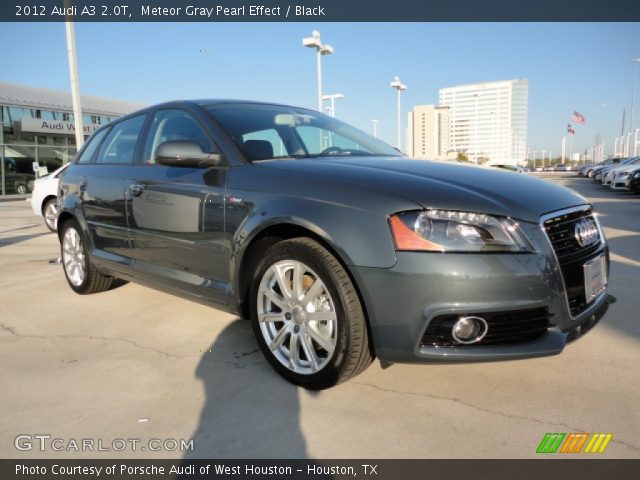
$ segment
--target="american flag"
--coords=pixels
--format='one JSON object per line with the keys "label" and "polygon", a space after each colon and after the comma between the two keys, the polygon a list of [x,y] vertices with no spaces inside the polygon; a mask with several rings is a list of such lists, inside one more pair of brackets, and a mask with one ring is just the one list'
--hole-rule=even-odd
{"label": "american flag", "polygon": [[570,124],[567,124],[567,132],[573,135],[575,135],[575,131],[574,127]]}
{"label": "american flag", "polygon": [[573,112],[572,121],[581,125],[585,125],[586,119],[582,114],[576,111]]}

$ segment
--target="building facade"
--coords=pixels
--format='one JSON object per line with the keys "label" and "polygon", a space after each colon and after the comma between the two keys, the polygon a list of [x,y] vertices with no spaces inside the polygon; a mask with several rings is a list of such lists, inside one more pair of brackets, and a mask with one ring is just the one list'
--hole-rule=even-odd
{"label": "building facade", "polygon": [[440,89],[439,94],[439,104],[450,109],[450,138],[451,148],[458,152],[464,152],[471,162],[497,164],[521,164],[525,162],[527,140],[528,118],[528,79],[511,80],[463,85]]}
{"label": "building facade", "polygon": [[450,116],[448,107],[440,107],[433,105],[417,105],[408,115],[408,140],[407,153],[414,158],[434,160],[439,160],[446,159],[451,150],[450,139]]}
{"label": "building facade", "polygon": [[[59,91],[4,83],[0,83],[0,173],[0,195],[23,194],[30,192],[36,175],[51,172],[72,159],[76,152],[75,133],[72,103],[70,93]],[[142,107],[141,105],[89,96],[82,96],[83,126],[85,138],[101,125],[109,122],[113,119]]]}

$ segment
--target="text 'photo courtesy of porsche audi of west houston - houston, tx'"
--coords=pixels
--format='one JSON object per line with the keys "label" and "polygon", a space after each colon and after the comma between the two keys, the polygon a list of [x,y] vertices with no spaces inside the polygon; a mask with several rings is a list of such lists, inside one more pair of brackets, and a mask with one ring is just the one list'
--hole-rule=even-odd
{"label": "text 'photo courtesy of porsche audi of west houston - houston, tx'", "polygon": [[583,197],[565,188],[526,175],[473,166],[408,159],[383,142],[329,116],[302,108],[249,102],[204,100],[172,102],[137,111],[97,130],[60,177],[58,230],[64,272],[71,288],[82,295],[110,289],[113,279],[129,280],[199,301],[251,320],[259,346],[274,369],[291,383],[320,390],[352,378],[377,358],[384,364],[495,361],[557,354],[601,319],[608,307],[609,250],[593,209]]}

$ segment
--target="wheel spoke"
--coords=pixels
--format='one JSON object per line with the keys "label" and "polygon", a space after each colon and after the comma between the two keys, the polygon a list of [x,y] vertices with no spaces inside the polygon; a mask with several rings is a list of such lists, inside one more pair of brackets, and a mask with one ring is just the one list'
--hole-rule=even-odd
{"label": "wheel spoke", "polygon": [[306,331],[313,341],[314,341],[324,350],[329,354],[333,353],[334,348],[331,339],[324,336],[318,331],[312,327],[308,327]]}
{"label": "wheel spoke", "polygon": [[334,311],[324,310],[319,311],[307,313],[307,321],[314,321],[318,322],[323,321],[336,321],[336,314]]}
{"label": "wheel spoke", "polygon": [[303,290],[303,281],[304,271],[301,264],[299,262],[295,262],[294,264],[292,278],[292,295],[294,300],[298,301],[302,298]]}
{"label": "wheel spoke", "polygon": [[299,357],[299,343],[298,345],[299,335],[291,335],[289,348],[290,356],[290,364],[293,371],[297,370],[299,363],[300,358]]}
{"label": "wheel spoke", "polygon": [[275,266],[274,269],[276,280],[280,288],[282,295],[285,299],[289,299],[293,296],[290,288],[289,288],[287,280],[284,276],[282,268],[279,266]]}
{"label": "wheel spoke", "polygon": [[278,332],[273,339],[269,345],[269,348],[273,351],[280,347],[284,341],[286,337],[289,332],[288,327],[284,326],[278,331]]}
{"label": "wheel spoke", "polygon": [[312,346],[308,340],[305,335],[300,335],[300,342],[306,357],[309,362],[309,365],[312,371],[318,371],[318,359]]}
{"label": "wheel spoke", "polygon": [[263,314],[259,314],[259,320],[262,322],[282,322],[284,321],[282,313],[265,313]]}
{"label": "wheel spoke", "polygon": [[324,284],[320,279],[316,279],[315,281],[308,290],[304,296],[301,304],[306,305],[310,303],[314,300],[323,292],[324,288]]}
{"label": "wheel spoke", "polygon": [[286,301],[282,298],[275,292],[265,287],[261,289],[261,293],[267,297],[271,302],[277,306],[282,309],[286,308]]}

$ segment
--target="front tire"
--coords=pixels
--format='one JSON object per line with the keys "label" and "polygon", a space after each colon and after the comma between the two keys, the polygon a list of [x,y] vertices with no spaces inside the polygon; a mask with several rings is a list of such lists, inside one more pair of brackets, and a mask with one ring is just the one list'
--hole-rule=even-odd
{"label": "front tire", "polygon": [[78,223],[74,220],[69,220],[63,224],[61,235],[61,259],[65,276],[70,287],[78,294],[88,294],[101,292],[109,289],[113,281],[113,277],[105,275],[98,271],[92,264],[88,252],[84,236]]}
{"label": "front tire", "polygon": [[310,389],[324,389],[345,381],[362,372],[373,360],[364,312],[360,300],[348,274],[337,259],[319,243],[309,238],[298,238],[279,242],[267,250],[254,275],[250,296],[252,325],[260,348],[272,367],[283,377],[292,383]]}

